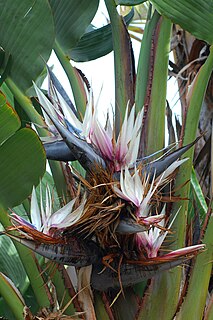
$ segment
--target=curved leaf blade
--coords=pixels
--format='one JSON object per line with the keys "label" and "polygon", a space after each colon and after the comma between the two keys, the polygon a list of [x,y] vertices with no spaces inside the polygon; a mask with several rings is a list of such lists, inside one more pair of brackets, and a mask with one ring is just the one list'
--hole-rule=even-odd
{"label": "curved leaf blade", "polygon": [[75,46],[84,33],[86,29],[92,20],[98,8],[99,0],[77,0],[79,1],[71,0],[66,0],[60,1],[54,0],[50,0],[50,5],[52,9],[54,17],[56,30],[56,39],[60,46],[64,51],[67,55],[71,49]]}
{"label": "curved leaf blade", "polygon": [[[17,114],[13,108],[8,104],[5,104],[0,106],[0,129],[1,127],[0,134],[0,144],[10,136],[13,134],[20,128],[21,124],[20,120]],[[2,99],[5,97],[4,96],[0,91],[0,99]]]}
{"label": "curved leaf blade", "polygon": [[153,0],[151,1],[159,12],[159,13],[163,15],[172,20],[172,22],[178,24],[185,30],[186,30],[192,34],[197,38],[206,41],[211,45],[213,42],[213,23],[212,25],[213,17],[213,2],[204,0],[181,0],[177,1],[169,0]]}
{"label": "curved leaf blade", "polygon": [[12,280],[17,288],[23,293],[28,285],[29,282],[26,282],[26,273],[24,269],[15,247],[11,240],[7,237],[4,236],[0,237],[0,270]]}
{"label": "curved leaf blade", "polygon": [[[107,25],[97,29],[92,29],[94,30],[85,33],[80,40],[75,48],[73,49],[72,50],[70,54],[70,58],[76,62],[84,62],[93,60],[101,57],[109,53],[113,50],[111,24]],[[134,15],[134,10],[131,10],[124,18],[125,22],[128,26],[131,21]]]}
{"label": "curved leaf blade", "polygon": [[7,277],[2,273],[0,273],[0,293],[1,295],[5,300],[9,306],[14,315],[17,320],[22,320],[23,318],[23,312],[25,304],[25,303],[20,293],[16,288],[13,282]]}
{"label": "curved leaf blade", "polygon": [[13,207],[20,203],[31,193],[33,185],[37,185],[45,170],[45,153],[42,145],[37,135],[32,129],[24,128],[17,132],[1,145],[0,150],[0,204],[5,207]]}
{"label": "curved leaf blade", "polygon": [[47,0],[16,0],[18,1],[9,0],[7,1],[0,1],[0,23],[1,27],[0,40],[0,45],[5,51],[7,56],[11,55],[12,59],[11,63],[10,76],[14,82],[18,84],[21,89],[25,92],[32,84],[32,79],[36,79],[42,71],[44,67],[44,63],[42,57],[46,62],[50,55],[54,40],[54,29],[52,13]]}

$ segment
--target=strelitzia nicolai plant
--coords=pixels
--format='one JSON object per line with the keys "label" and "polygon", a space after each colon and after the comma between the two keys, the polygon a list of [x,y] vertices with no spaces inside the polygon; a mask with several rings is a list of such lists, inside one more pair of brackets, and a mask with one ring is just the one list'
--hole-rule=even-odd
{"label": "strelitzia nicolai plant", "polygon": [[[97,107],[93,103],[92,91],[87,92],[82,89],[82,81],[80,77],[65,58],[66,44],[59,31],[57,5],[54,1],[50,1],[58,30],[54,48],[70,80],[74,94],[76,109],[71,103],[57,79],[49,69],[49,94],[48,99],[38,87],[34,86],[40,104],[44,112],[45,124],[19,89],[10,73],[6,83],[23,109],[27,112],[30,119],[40,125],[39,135],[43,137],[48,135],[44,143],[47,158],[67,162],[78,161],[85,171],[79,171],[73,166],[52,167],[56,186],[60,195],[71,198],[53,212],[51,208],[54,201],[47,186],[45,210],[41,200],[40,207],[34,190],[31,199],[31,223],[14,212],[11,217],[12,226],[5,222],[6,234],[14,240],[23,244],[32,250],[60,264],[71,265],[81,269],[78,272],[79,284],[78,303],[74,298],[75,294],[66,291],[69,280],[61,281],[60,271],[64,278],[67,270],[57,271],[45,288],[49,302],[39,302],[39,307],[46,307],[40,312],[40,317],[62,317],[64,312],[70,319],[76,311],[84,311],[83,316],[80,312],[77,317],[115,319],[125,317],[132,319],[141,319],[161,317],[167,319],[174,317],[184,318],[189,309],[199,320],[205,306],[211,267],[211,220],[203,224],[203,234],[206,229],[203,244],[189,245],[185,246],[185,239],[190,244],[190,237],[185,233],[188,197],[192,158],[192,151],[200,108],[206,87],[212,68],[212,52],[200,71],[193,88],[187,116],[184,120],[182,131],[184,146],[164,154],[164,132],[165,94],[168,64],[168,45],[170,40],[171,22],[156,12],[152,15],[150,10],[142,44],[137,75],[136,92],[134,96],[134,73],[133,60],[128,33],[121,17],[117,13],[114,1],[107,0],[106,4],[112,24],[112,37],[115,59],[115,76],[116,92],[115,117],[112,123],[107,119],[106,123],[101,123],[97,117]],[[197,258],[191,273],[185,267],[185,276],[190,277],[188,290],[182,288],[182,269],[161,273],[186,262],[205,248],[206,243],[206,249]],[[173,18],[171,2],[153,1],[159,11],[185,26],[180,9]],[[14,301],[19,299],[18,309],[11,309],[18,320],[22,317],[33,319],[32,313],[14,289]],[[203,299],[199,298],[199,310],[191,311],[190,302],[197,293],[192,288],[202,267],[205,272],[199,278],[199,284],[203,291]],[[27,271],[35,293],[39,297],[39,291],[33,284],[33,276]],[[202,28],[199,35],[211,43],[208,36]],[[55,285],[57,298],[50,289],[51,283]],[[205,316],[211,316],[211,304],[209,304]],[[197,33],[197,28],[190,24],[189,31]],[[7,301],[11,300],[2,288],[1,292]],[[141,285],[141,281],[155,277],[150,282]],[[67,188],[62,186],[65,173]],[[63,304],[58,307],[56,298],[60,303],[60,296]],[[180,293],[185,296],[184,303],[180,298]],[[122,58],[126,63],[124,69],[121,63]],[[92,300],[90,285],[93,291],[94,300]],[[124,0],[116,4],[127,4]],[[7,287],[9,283],[2,277]],[[138,295],[142,297],[138,305]],[[85,7],[82,0],[82,12]],[[162,289],[166,296],[162,298]]]}

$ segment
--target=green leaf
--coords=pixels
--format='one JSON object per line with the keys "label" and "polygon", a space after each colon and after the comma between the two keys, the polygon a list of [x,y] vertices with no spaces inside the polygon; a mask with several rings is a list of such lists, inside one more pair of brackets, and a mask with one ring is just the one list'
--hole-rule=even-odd
{"label": "green leaf", "polygon": [[196,176],[196,174],[194,168],[192,170],[191,180],[190,180],[193,192],[194,192],[194,194],[197,206],[198,206],[199,214],[202,220],[203,219],[204,219],[206,215],[208,208],[207,204],[206,203],[205,198],[202,191],[201,187]]}
{"label": "green leaf", "polygon": [[0,150],[0,202],[3,207],[12,207],[20,203],[31,193],[33,185],[37,185],[45,170],[45,153],[42,145],[36,134],[32,129],[24,128],[17,132],[1,145]]}
{"label": "green leaf", "polygon": [[100,293],[98,292],[94,292],[94,304],[96,316],[97,319],[108,320],[110,320],[110,316],[108,314]]}
{"label": "green leaf", "polygon": [[166,94],[167,86],[168,68],[169,54],[171,29],[172,25],[170,21],[164,17],[161,17],[156,27],[154,35],[154,40],[153,44],[155,53],[154,52],[153,70],[154,71],[150,70],[150,78],[152,79],[151,88],[151,92],[150,99],[148,107],[148,112],[146,124],[147,128],[147,139],[146,154],[151,154],[157,151],[162,149],[164,147],[165,133],[165,124],[166,102]]}
{"label": "green leaf", "polygon": [[[21,124],[20,120],[17,114],[13,108],[9,105],[5,103],[2,105],[0,105],[0,144],[10,136],[12,135],[20,128]],[[5,97],[0,91],[0,104],[2,103],[5,98]]]}
{"label": "green leaf", "polygon": [[0,82],[0,87],[4,82],[5,80],[8,76],[9,75],[12,63],[12,58],[10,54],[9,55],[9,56],[7,60],[8,61],[4,61],[4,70],[1,75]]}
{"label": "green leaf", "polygon": [[[38,261],[36,259],[34,252],[33,252],[19,243],[15,242],[14,243],[14,244],[19,254],[19,256],[28,276],[31,285],[34,292],[35,297],[38,304],[41,307],[49,306],[51,302],[51,295],[45,280],[40,272],[40,269],[38,265]],[[9,226],[11,226],[11,221],[10,223],[8,212],[0,205],[0,221],[4,227],[5,228]]]}
{"label": "green leaf", "polygon": [[3,48],[0,47],[0,73],[4,72],[3,71],[2,67],[4,66],[5,54],[5,50],[4,52]]}
{"label": "green leaf", "polygon": [[[36,190],[36,194],[38,201],[38,203],[40,203],[41,195],[42,193],[42,198],[45,204],[46,192],[47,185],[50,189],[53,200],[53,211],[56,211],[60,209],[60,200],[56,190],[54,180],[52,176],[46,171],[40,183],[37,187]],[[41,190],[41,194],[40,192]]]}
{"label": "green leaf", "polygon": [[115,133],[117,137],[119,135],[122,120],[125,114],[128,103],[130,109],[134,103],[134,79],[135,75],[134,62],[134,58],[132,52],[130,37],[122,17],[118,14],[114,0],[105,0],[105,2],[109,15],[111,23],[112,32],[112,36],[114,55],[114,62],[115,66],[114,70],[115,76]]}
{"label": "green leaf", "polygon": [[[70,301],[73,298],[71,294],[72,291],[67,287],[66,280],[65,282],[66,277],[69,277],[65,268],[66,267],[61,267],[59,271],[56,267],[56,271],[55,269],[54,274],[52,277],[52,281],[56,289],[57,296],[59,303],[60,301],[61,309],[64,308]],[[66,314],[68,315],[72,315],[76,312],[75,307],[73,303],[71,303],[66,309]]]}
{"label": "green leaf", "polygon": [[147,21],[146,24],[142,40],[139,58],[137,71],[136,88],[135,99],[136,111],[138,112],[143,108],[147,93],[147,89],[149,77],[150,69],[151,51],[154,49],[151,49],[153,34],[160,17],[160,16],[156,10],[155,11],[150,20]]}
{"label": "green leaf", "polygon": [[[182,271],[180,268],[176,268],[169,272],[165,273],[153,279],[151,292],[147,292],[144,307],[141,311],[139,319],[153,319],[158,318],[160,313],[161,319],[172,319],[176,311],[178,305],[182,275]],[[200,112],[205,92],[213,67],[213,48],[210,49],[210,54],[204,64],[200,69],[196,78],[191,88],[192,92],[187,114],[185,123],[185,127],[183,145],[192,142],[195,138],[197,130]],[[173,224],[173,240],[169,248],[171,251],[185,246],[185,235],[187,222],[188,200],[181,200],[173,204],[172,212],[174,214],[181,208]],[[191,175],[193,152],[193,147],[185,153],[185,157],[189,157],[188,161],[180,166],[176,179],[174,189],[178,190],[177,194],[180,198],[185,199],[189,197],[189,192],[190,184],[184,184],[190,179]],[[154,303],[158,300],[158,304]],[[180,190],[180,186],[183,186]]]}
{"label": "green leaf", "polygon": [[53,12],[56,30],[56,39],[58,43],[62,49],[65,53],[65,54],[69,54],[70,50],[75,47],[77,43],[84,33],[86,29],[92,20],[98,8],[99,0],[89,0],[91,1],[85,0],[65,0],[61,1],[55,0],[49,0]]}
{"label": "green leaf", "polygon": [[183,301],[181,308],[176,317],[176,320],[187,319],[189,314],[190,314],[191,319],[202,319],[205,306],[208,296],[208,292],[209,282],[211,277],[213,254],[213,235],[212,231],[213,225],[213,217],[210,217],[209,223],[202,243],[206,244],[206,249],[204,252],[197,256],[195,263],[191,271],[191,276],[189,281],[189,285],[186,296]]}
{"label": "green leaf", "polygon": [[[111,24],[107,25],[97,29],[93,29],[85,33],[80,40],[75,48],[71,50],[70,57],[71,59],[77,62],[83,62],[93,60],[101,57],[109,53],[113,50]],[[125,22],[128,26],[131,21],[134,15],[134,10],[131,10],[124,18]]]}
{"label": "green leaf", "polygon": [[13,313],[16,319],[19,320],[23,320],[23,309],[25,305],[24,301],[19,292],[16,288],[13,282],[2,273],[0,273],[0,294],[4,299]]}
{"label": "green leaf", "polygon": [[79,74],[76,68],[72,66],[72,65],[69,60],[69,58],[62,49],[57,41],[56,42],[54,48],[54,50],[67,76],[71,86],[74,98],[77,111],[79,117],[80,119],[80,115],[84,115],[86,107],[87,102],[87,98],[84,83],[83,85],[82,79]]}
{"label": "green leaf", "polygon": [[1,87],[1,91],[4,93],[7,98],[8,103],[13,107],[14,107],[14,97],[10,90],[7,86],[5,82],[4,82]]}
{"label": "green leaf", "polygon": [[172,20],[172,22],[177,24],[181,26],[185,30],[186,30],[192,34],[197,38],[206,41],[211,44],[213,43],[213,23],[212,25],[213,17],[213,2],[204,0],[181,0],[177,1],[171,0],[151,0],[151,1],[159,12],[161,14]]}
{"label": "green leaf", "polygon": [[24,269],[15,247],[11,240],[7,237],[5,236],[1,236],[0,239],[0,270],[13,281],[16,287],[23,293],[27,288],[29,283]]}
{"label": "green leaf", "polygon": [[47,0],[15,0],[17,1],[10,0],[5,1],[0,1],[0,22],[1,26],[0,39],[0,45],[5,51],[7,56],[11,55],[12,59],[11,63],[10,76],[15,83],[18,84],[21,89],[25,91],[32,85],[32,79],[36,79],[42,71],[44,67],[44,63],[42,57],[46,62],[50,55],[53,45],[55,36],[54,31],[53,19],[51,10]]}

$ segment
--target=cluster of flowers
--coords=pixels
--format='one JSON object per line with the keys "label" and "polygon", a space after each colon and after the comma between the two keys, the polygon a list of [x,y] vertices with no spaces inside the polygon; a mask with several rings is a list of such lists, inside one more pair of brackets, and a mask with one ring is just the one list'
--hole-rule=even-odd
{"label": "cluster of flowers", "polygon": [[[106,123],[102,124],[98,117],[98,108],[94,104],[92,93],[91,92],[84,117],[81,122],[75,110],[50,80],[49,92],[50,96],[50,101],[38,87],[34,85],[39,101],[44,111],[44,115],[48,130],[53,133],[49,140],[44,142],[47,154],[55,152],[54,159],[61,160],[60,149],[64,151],[66,160],[78,160],[87,172],[89,189],[84,193],[75,198],[57,211],[53,213],[51,191],[47,186],[45,206],[41,195],[39,204],[34,187],[31,200],[31,223],[13,213],[11,217],[14,225],[19,227],[21,234],[29,240],[42,242],[49,241],[55,243],[63,237],[64,230],[78,230],[79,226],[82,233],[87,229],[87,234],[94,234],[95,242],[104,248],[103,235],[100,231],[105,227],[104,214],[99,216],[99,227],[97,234],[93,221],[98,220],[94,216],[105,208],[105,212],[112,211],[110,218],[106,223],[113,240],[121,248],[123,239],[121,235],[130,236],[134,244],[133,249],[148,260],[153,260],[159,256],[164,260],[177,259],[181,256],[191,254],[199,250],[200,246],[187,247],[163,255],[160,249],[178,213],[173,218],[166,216],[166,206],[163,202],[162,192],[174,177],[175,170],[188,159],[179,160],[180,156],[191,146],[180,149],[147,164],[142,159],[138,159],[143,115],[142,111],[136,115],[134,105],[130,111],[128,105],[119,134],[116,136],[113,123],[111,123],[108,116]],[[98,188],[109,190],[105,192],[101,202],[96,198]],[[115,207],[119,209],[116,213],[116,218],[113,217]],[[87,226],[92,216],[92,226]],[[91,185],[90,180],[95,182]],[[92,198],[93,189],[95,193]],[[109,203],[113,204],[110,208]],[[118,238],[115,233],[119,234]]]}

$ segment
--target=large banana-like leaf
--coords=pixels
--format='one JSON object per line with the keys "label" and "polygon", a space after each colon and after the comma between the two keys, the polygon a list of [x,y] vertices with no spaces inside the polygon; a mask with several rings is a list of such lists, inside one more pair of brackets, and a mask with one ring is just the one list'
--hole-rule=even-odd
{"label": "large banana-like leaf", "polygon": [[26,128],[19,130],[20,125],[20,121],[15,111],[6,103],[0,106],[0,132],[1,130],[0,141],[0,203],[4,208],[15,206],[24,200],[31,192],[32,186],[38,184],[39,180],[44,173],[45,169],[45,153],[41,143],[36,134],[32,129]]}
{"label": "large banana-like leaf", "polygon": [[[71,59],[77,62],[83,62],[92,60],[103,56],[107,54],[113,50],[111,24],[107,24],[107,25],[100,28],[91,30],[85,33],[78,43],[76,47],[72,50],[70,55]],[[132,19],[134,15],[134,10],[132,9],[124,18],[125,23],[128,25]]]}
{"label": "large banana-like leaf", "polygon": [[99,0],[77,0],[79,1],[71,0],[65,0],[61,1],[55,0],[49,0],[53,12],[55,24],[56,32],[56,39],[60,46],[67,55],[72,48],[76,46],[77,43],[84,33],[86,29],[92,20],[98,8]]}
{"label": "large banana-like leaf", "polygon": [[[17,1],[9,0],[6,1],[0,0],[0,23],[1,27],[0,38],[0,46],[5,50],[7,58],[11,55],[10,75],[14,82],[18,84],[21,89],[25,92],[32,84],[32,79],[36,79],[39,75],[44,67],[43,58],[46,62],[50,55],[54,40],[54,29],[52,13],[49,4],[47,0],[15,0]],[[8,62],[6,58],[5,63]]]}
{"label": "large banana-like leaf", "polygon": [[150,0],[155,6],[159,13],[167,17],[177,24],[181,26],[185,30],[191,33],[197,38],[206,41],[211,44],[213,43],[213,26],[212,22],[213,20],[213,2],[204,0],[180,0],[176,1],[172,0]]}
{"label": "large banana-like leaf", "polygon": [[0,203],[5,207],[11,207],[16,205],[23,201],[31,192],[32,186],[38,184],[41,177],[45,170],[45,155],[43,147],[36,134],[32,129],[25,128],[18,131],[1,145],[0,150]]}
{"label": "large banana-like leaf", "polygon": [[13,134],[20,128],[21,124],[20,120],[17,114],[12,107],[8,104],[6,104],[6,99],[4,95],[0,92],[0,144],[4,142],[5,138],[6,139]]}

